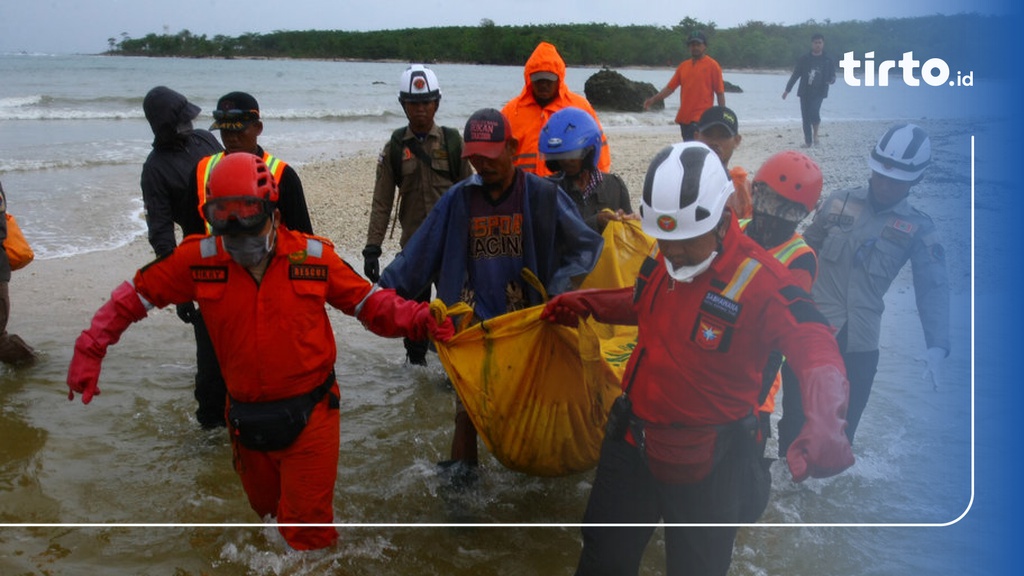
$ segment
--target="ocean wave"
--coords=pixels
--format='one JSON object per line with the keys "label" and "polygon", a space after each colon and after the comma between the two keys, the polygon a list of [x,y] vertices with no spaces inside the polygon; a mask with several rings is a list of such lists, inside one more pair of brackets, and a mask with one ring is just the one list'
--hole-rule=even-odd
{"label": "ocean wave", "polygon": [[43,260],[66,258],[84,254],[117,250],[147,235],[147,228],[145,220],[145,212],[141,199],[132,199],[133,208],[127,214],[121,225],[102,228],[108,233],[104,238],[82,232],[76,233],[65,230],[41,229],[37,227],[25,232],[35,254],[36,259]]}
{"label": "ocean wave", "polygon": [[94,155],[81,157],[53,157],[41,158],[37,157],[27,158],[8,158],[0,159],[0,173],[11,172],[32,172],[46,170],[70,170],[86,168],[94,168],[108,166],[120,166],[141,165],[138,151],[126,150],[121,152],[109,151],[101,156]]}

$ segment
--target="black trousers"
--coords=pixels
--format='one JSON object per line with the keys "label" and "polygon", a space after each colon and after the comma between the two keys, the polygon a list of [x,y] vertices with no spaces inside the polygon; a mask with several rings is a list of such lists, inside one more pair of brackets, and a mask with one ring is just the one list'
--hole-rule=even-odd
{"label": "black trousers", "polygon": [[197,372],[195,376],[195,387],[194,396],[198,403],[196,413],[197,419],[202,426],[209,427],[224,425],[225,421],[226,399],[227,395],[225,382],[208,332],[201,311],[197,311],[193,323],[196,345],[196,352]]}
{"label": "black trousers", "polygon": [[819,96],[806,96],[800,98],[800,102],[802,121],[802,126],[806,144],[810,145],[813,141],[813,126],[820,124],[821,120],[820,115],[820,110],[824,98]]}
{"label": "black trousers", "polygon": [[[880,355],[879,350],[859,352],[846,352],[847,332],[845,324],[837,335],[837,341],[844,363],[850,390],[847,417],[846,434],[852,445],[857,427],[867,404],[876,374]],[[783,413],[778,425],[779,443],[779,457],[785,457],[785,453],[789,446],[796,438],[803,426],[805,419],[799,382],[787,363],[783,365],[782,371],[783,383],[783,400],[782,405]]]}
{"label": "black trousers", "polygon": [[[651,474],[636,447],[622,440],[605,440],[584,518],[585,524],[655,524],[662,520],[666,523],[739,523],[742,491],[747,477],[741,473],[742,459],[735,457],[739,443],[733,444],[713,471],[701,482],[689,485],[660,483]],[[666,573],[670,576],[725,576],[729,569],[737,527],[665,527]],[[654,531],[654,526],[620,527],[585,526],[582,530],[583,548],[576,572],[577,576],[613,576],[636,575],[645,549]]]}

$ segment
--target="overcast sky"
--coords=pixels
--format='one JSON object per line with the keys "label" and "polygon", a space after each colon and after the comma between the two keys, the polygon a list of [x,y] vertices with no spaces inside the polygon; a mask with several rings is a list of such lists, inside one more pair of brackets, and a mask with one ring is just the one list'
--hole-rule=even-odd
{"label": "overcast sky", "polygon": [[368,30],[477,25],[486,18],[500,25],[601,22],[622,25],[630,24],[672,26],[687,16],[716,23],[719,28],[730,28],[751,20],[794,25],[811,19],[823,21],[869,20],[878,17],[902,17],[975,11],[990,13],[1014,0],[681,0],[416,0],[245,0],[0,0],[0,52],[59,53],[98,53],[107,50],[109,37],[120,39],[122,32],[136,39],[151,33],[176,33],[186,28],[194,34],[237,36],[249,32],[263,33],[278,30]]}

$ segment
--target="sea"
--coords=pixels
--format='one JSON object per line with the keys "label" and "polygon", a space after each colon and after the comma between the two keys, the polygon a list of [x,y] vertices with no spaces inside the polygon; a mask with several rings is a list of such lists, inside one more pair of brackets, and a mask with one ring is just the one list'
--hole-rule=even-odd
{"label": "sea", "polygon": [[[593,472],[558,478],[531,477],[507,470],[484,453],[479,484],[470,491],[452,491],[437,475],[434,462],[447,458],[455,399],[435,356],[426,368],[405,366],[400,341],[385,341],[368,334],[347,316],[331,312],[341,349],[337,365],[342,388],[342,451],[335,497],[335,517],[342,535],[337,547],[306,554],[288,550],[272,525],[254,517],[230,464],[231,450],[224,431],[201,432],[192,416],[192,334],[170,314],[133,329],[116,348],[121,361],[106,363],[104,394],[87,407],[63,401],[63,379],[73,337],[83,319],[63,317],[61,287],[91,280],[66,276],[53,286],[46,314],[54,333],[33,338],[44,357],[34,368],[0,368],[0,574],[349,575],[571,575],[581,546],[579,530]],[[153,137],[142,113],[142,98],[153,85],[171,86],[204,109],[195,124],[205,128],[219,95],[241,89],[257,96],[266,127],[260,143],[301,170],[304,164],[375,153],[393,128],[404,122],[395,87],[407,63],[243,59],[227,60],[0,53],[0,180],[39,261],[71,262],[76,258],[108,255],[146,236],[138,178]],[[783,462],[773,464],[773,497],[759,525],[740,529],[730,575],[873,575],[970,573],[979,533],[967,538],[957,523],[969,512],[974,498],[972,384],[969,310],[960,305],[953,317],[958,352],[947,363],[948,386],[935,393],[921,381],[923,341],[908,279],[887,298],[887,334],[871,404],[858,432],[856,466],[838,477],[793,484]],[[886,90],[833,90],[825,107],[828,121],[964,118],[965,100],[956,95],[931,99],[897,83]],[[444,92],[438,122],[458,127],[479,107],[501,108],[523,85],[522,67],[434,64]],[[725,79],[744,90],[727,98],[745,127],[800,124],[797,98],[781,99],[789,71],[725,71]],[[677,95],[663,112],[600,114],[609,133],[671,127]],[[640,569],[643,576],[664,575],[664,542],[657,530]],[[627,78],[663,87],[671,69],[619,69]],[[570,67],[565,81],[577,93],[598,69]],[[978,86],[972,97],[998,87]]]}

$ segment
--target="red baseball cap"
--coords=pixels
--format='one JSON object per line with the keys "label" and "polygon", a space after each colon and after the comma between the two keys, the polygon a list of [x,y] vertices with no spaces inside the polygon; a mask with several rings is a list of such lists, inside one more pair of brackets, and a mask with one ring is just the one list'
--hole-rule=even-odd
{"label": "red baseball cap", "polygon": [[476,155],[484,156],[490,158],[496,158],[501,155],[505,148],[506,142],[512,138],[512,133],[510,125],[506,117],[498,110],[491,108],[486,108],[477,111],[469,118],[465,126],[463,137],[464,142],[462,158],[466,158]]}

